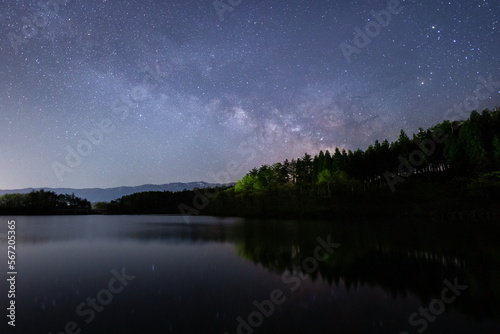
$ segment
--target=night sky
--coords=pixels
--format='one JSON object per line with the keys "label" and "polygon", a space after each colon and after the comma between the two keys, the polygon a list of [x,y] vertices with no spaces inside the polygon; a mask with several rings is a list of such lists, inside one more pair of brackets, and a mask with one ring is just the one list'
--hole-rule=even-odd
{"label": "night sky", "polygon": [[23,1],[1,0],[0,8],[0,188],[47,187],[105,187],[197,181],[218,182],[235,181],[252,168],[334,148],[365,149],[376,140],[396,140],[401,128],[411,134],[421,127],[426,128],[443,120],[464,118],[473,109],[495,108],[500,103],[500,46],[499,1],[466,0],[456,1],[379,1],[245,0],[195,1],[27,0]]}

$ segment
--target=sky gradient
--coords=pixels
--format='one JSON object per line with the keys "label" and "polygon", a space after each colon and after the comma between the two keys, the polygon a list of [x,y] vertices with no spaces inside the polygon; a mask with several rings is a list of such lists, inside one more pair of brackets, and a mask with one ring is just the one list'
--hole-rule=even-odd
{"label": "sky gradient", "polygon": [[2,0],[0,6],[0,189],[32,187],[108,187],[195,181],[220,182],[235,181],[254,167],[338,147],[348,149],[365,149],[376,140],[396,140],[401,128],[412,134],[420,127],[426,128],[445,119],[465,118],[472,109],[493,108],[500,105],[500,5],[498,1],[258,1],[254,0],[162,1],[63,0],[17,1]]}

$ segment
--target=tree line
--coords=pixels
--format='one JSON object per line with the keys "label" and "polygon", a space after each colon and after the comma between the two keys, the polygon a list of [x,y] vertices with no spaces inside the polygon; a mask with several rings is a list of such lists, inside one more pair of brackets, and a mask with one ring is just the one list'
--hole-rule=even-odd
{"label": "tree line", "polygon": [[163,191],[152,191],[136,193],[119,198],[108,203],[106,202],[99,202],[94,205],[95,210],[98,212],[113,214],[179,214],[179,205],[192,202],[195,192],[190,190],[184,190],[179,192]]}
{"label": "tree line", "polygon": [[[184,214],[290,216],[303,215],[309,217],[339,215],[345,216],[360,215],[419,215],[431,212],[493,212],[500,215],[495,200],[500,199],[500,107],[493,110],[473,111],[467,120],[459,121],[446,120],[426,130],[421,128],[410,137],[401,129],[398,139],[393,142],[377,140],[365,150],[358,149],[354,151],[337,148],[332,151],[321,151],[313,156],[307,153],[299,158],[254,168],[234,185],[206,190],[215,196],[206,197],[197,189],[178,192],[145,192],[124,196],[114,201],[95,203],[92,209],[89,201],[70,195],[60,195],[42,190],[24,194],[11,194],[0,196],[0,214],[104,213],[117,214]],[[189,210],[181,210],[186,206],[195,205]]]}
{"label": "tree line", "polygon": [[493,111],[484,110],[481,114],[474,110],[466,121],[444,121],[426,130],[421,128],[411,138],[402,129],[397,140],[391,143],[386,139],[381,142],[377,140],[365,150],[358,149],[354,151],[336,148],[333,153],[321,151],[313,156],[307,153],[300,158],[254,168],[236,183],[234,189],[236,193],[249,195],[270,191],[293,188],[303,192],[322,192],[330,195],[333,190],[353,191],[357,189],[366,190],[370,188],[385,187],[398,177],[404,183],[403,177],[426,174],[428,178],[432,177],[441,178],[445,175],[449,178],[478,178],[500,170],[500,108]]}
{"label": "tree line", "polygon": [[313,156],[307,152],[299,158],[262,166],[251,170],[231,188],[221,192],[203,213],[214,215],[321,218],[340,217],[390,217],[429,216],[454,219],[485,218],[497,218],[500,214],[498,203],[500,199],[500,107],[493,110],[473,111],[468,119],[457,121],[446,120],[425,130],[421,128],[411,137],[401,130],[398,139],[392,142],[386,139],[381,142],[377,140],[365,150],[358,149],[354,151],[337,148],[332,151],[321,151]]}
{"label": "tree line", "polygon": [[0,214],[52,214],[83,213],[88,213],[91,209],[91,204],[88,200],[77,197],[73,194],[57,194],[52,191],[46,191],[42,189],[37,191],[31,191],[30,193],[22,194],[6,194],[0,197]]}

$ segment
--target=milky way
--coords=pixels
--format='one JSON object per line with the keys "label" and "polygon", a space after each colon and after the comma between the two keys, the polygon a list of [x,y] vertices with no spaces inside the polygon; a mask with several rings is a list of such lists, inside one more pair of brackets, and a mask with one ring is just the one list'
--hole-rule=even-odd
{"label": "milky way", "polygon": [[420,127],[426,128],[450,116],[463,117],[473,109],[491,108],[500,105],[500,84],[483,87],[478,98],[465,101],[468,96],[476,96],[476,87],[486,81],[500,82],[499,2],[495,1],[263,1],[252,0],[164,1],[59,0],[22,1],[0,1],[0,188],[43,187],[102,187],[203,180],[209,182],[234,181],[254,167],[338,147],[348,149],[364,149],[376,140],[395,140],[401,128],[411,134]]}

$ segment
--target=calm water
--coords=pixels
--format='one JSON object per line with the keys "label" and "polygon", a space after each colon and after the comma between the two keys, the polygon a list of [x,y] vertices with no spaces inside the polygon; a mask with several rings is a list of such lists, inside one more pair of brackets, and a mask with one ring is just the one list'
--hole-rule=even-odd
{"label": "calm water", "polygon": [[[394,333],[500,333],[500,251],[497,234],[484,231],[476,226],[465,228],[454,225],[429,229],[429,223],[413,223],[403,229],[400,222],[328,222],[247,220],[204,217],[192,218],[190,225],[178,216],[62,216],[58,217],[0,217],[1,268],[6,268],[7,258],[7,219],[16,219],[17,234],[16,329],[11,329],[4,314],[1,327],[9,333],[108,333]],[[0,292],[3,311],[7,306],[6,269],[2,269]]]}

